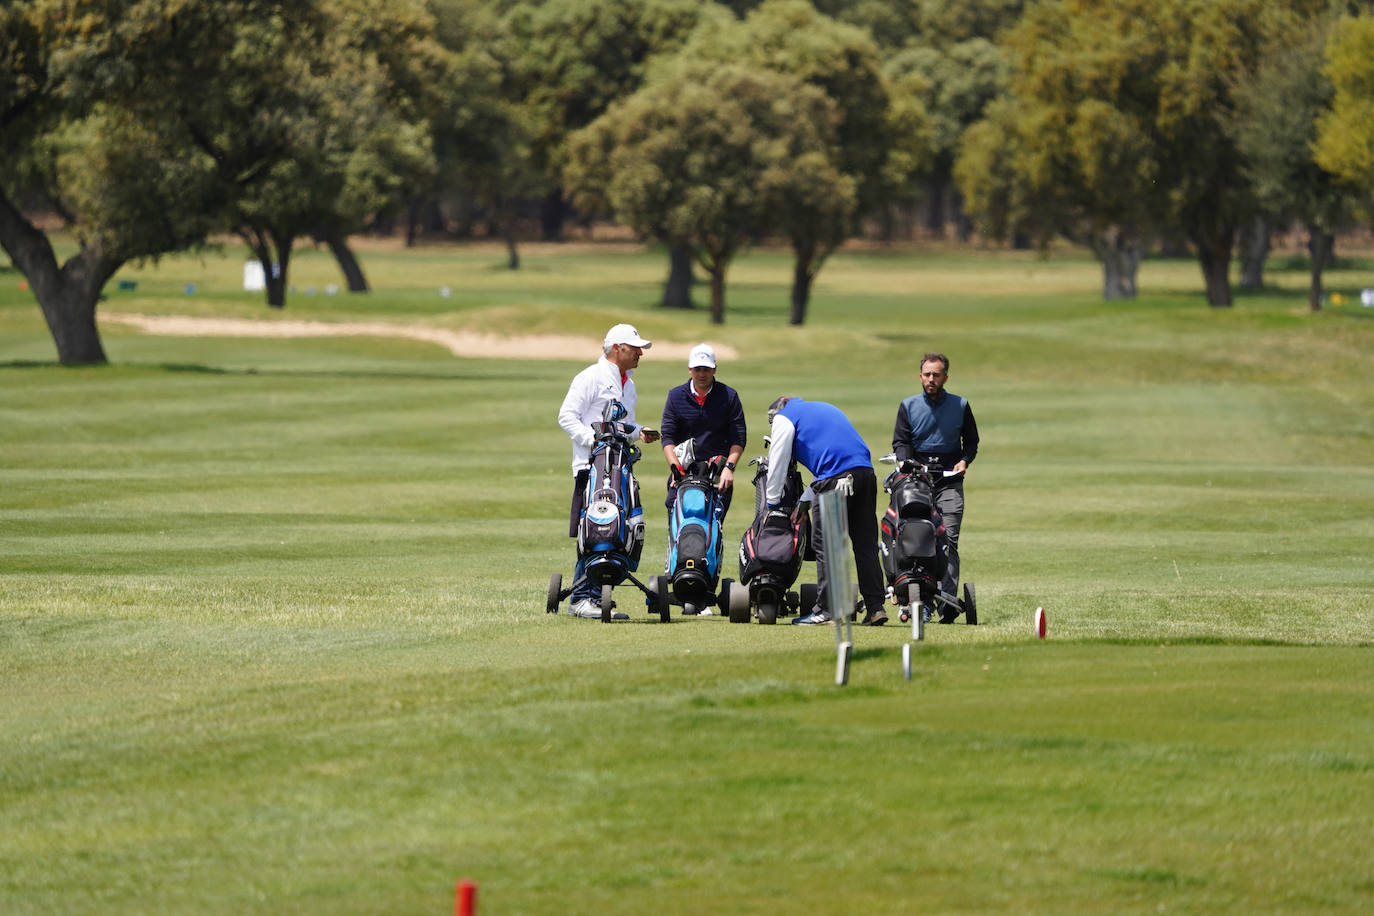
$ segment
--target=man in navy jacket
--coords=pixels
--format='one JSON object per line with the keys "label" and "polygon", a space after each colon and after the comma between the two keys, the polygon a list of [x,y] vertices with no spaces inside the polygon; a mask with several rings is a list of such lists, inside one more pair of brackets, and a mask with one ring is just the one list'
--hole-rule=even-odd
{"label": "man in navy jacket", "polygon": [[670,473],[665,504],[671,514],[676,494],[676,482],[684,469],[679,466],[674,450],[677,445],[690,439],[694,440],[694,452],[698,461],[720,456],[725,458],[718,485],[724,509],[728,511],[733,492],[734,471],[747,443],[747,429],[741,401],[735,389],[716,380],[716,357],[712,347],[703,343],[692,348],[688,360],[690,380],[669,390],[663,411],[660,429],[665,457],[674,473]]}

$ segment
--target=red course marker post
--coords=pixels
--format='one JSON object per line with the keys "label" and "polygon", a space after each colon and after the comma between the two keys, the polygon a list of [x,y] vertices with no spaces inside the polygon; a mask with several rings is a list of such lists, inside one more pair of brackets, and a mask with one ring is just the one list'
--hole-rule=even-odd
{"label": "red course marker post", "polygon": [[458,882],[456,887],[455,910],[455,916],[475,916],[476,910],[476,900],[477,886],[475,882],[469,879],[463,879]]}

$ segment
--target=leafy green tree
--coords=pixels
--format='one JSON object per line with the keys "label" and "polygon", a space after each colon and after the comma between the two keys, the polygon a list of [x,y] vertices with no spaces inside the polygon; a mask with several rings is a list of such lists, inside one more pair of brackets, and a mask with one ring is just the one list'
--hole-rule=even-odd
{"label": "leafy green tree", "polygon": [[[225,226],[240,235],[263,265],[269,306],[284,306],[292,251],[297,238],[314,234],[338,237],[361,226],[365,215],[422,178],[430,162],[428,129],[403,86],[422,86],[424,77],[402,72],[414,62],[430,60],[421,46],[431,26],[417,0],[317,0],[290,5],[239,0],[177,8],[145,2],[147,28],[121,76],[124,104],[149,118],[159,117],[181,134],[188,149],[213,161],[225,207]],[[158,85],[159,93],[141,94],[134,86]]]}
{"label": "leafy green tree", "polygon": [[791,298],[791,324],[803,324],[812,282],[828,256],[855,231],[857,217],[882,211],[893,194],[921,164],[928,145],[924,110],[913,96],[896,94],[883,76],[877,45],[864,30],[829,19],[804,0],[767,0],[749,13],[742,24],[710,22],[702,27],[682,53],[686,58],[722,64],[732,61],[789,75],[821,90],[834,104],[840,120],[824,169],[815,158],[809,162],[810,179],[792,176],[808,188],[809,202],[798,200],[779,208],[770,229],[788,237],[796,257]]}
{"label": "leafy green tree", "polygon": [[607,205],[642,237],[659,236],[688,247],[710,279],[712,321],[724,322],[726,275],[731,261],[741,249],[770,226],[781,208],[799,205],[810,192],[835,201],[834,188],[846,186],[830,160],[839,118],[833,102],[820,90],[788,75],[736,65],[684,61],[678,70],[612,106],[604,115],[570,138],[566,183],[577,206]]}
{"label": "leafy green tree", "polygon": [[975,35],[954,41],[941,41],[910,46],[891,55],[884,64],[884,72],[891,85],[904,87],[922,104],[928,124],[930,153],[923,161],[916,176],[924,181],[928,210],[928,227],[939,234],[945,229],[948,198],[958,146],[965,130],[981,118],[986,107],[1006,91],[1009,67],[1004,52],[986,37]]}
{"label": "leafy green tree", "polygon": [[1327,51],[1324,71],[1335,89],[1329,110],[1319,117],[1313,156],[1318,164],[1364,196],[1366,206],[1374,197],[1374,14],[1343,19],[1332,35]]}
{"label": "leafy green tree", "polygon": [[628,96],[643,86],[647,66],[653,57],[678,51],[703,18],[729,19],[728,10],[699,0],[548,0],[516,4],[505,16],[505,46],[497,51],[509,65],[504,95],[520,104],[522,122],[529,131],[528,153],[531,169],[544,178],[546,198],[545,238],[559,238],[563,219],[560,179],[567,158],[566,145],[568,134],[591,123],[615,101]]}
{"label": "leafy green tree", "polygon": [[1236,107],[1230,129],[1245,160],[1245,171],[1262,210],[1286,220],[1297,220],[1307,228],[1310,265],[1309,306],[1313,311],[1322,308],[1322,271],[1333,254],[1335,234],[1353,221],[1354,192],[1316,162],[1313,155],[1318,119],[1331,103],[1334,90],[1321,68],[1328,37],[1334,34],[1337,20],[1323,15],[1283,36],[1261,62],[1252,78],[1235,87]]}
{"label": "leafy green tree", "polygon": [[[1028,6],[1021,23],[1005,37],[1014,62],[1010,87],[1018,120],[1016,144],[1022,152],[1009,163],[1031,187],[1025,198],[1041,203],[1060,231],[1110,242],[1118,250],[1168,226],[1181,226],[1197,251],[1210,305],[1230,306],[1229,263],[1237,225],[1256,207],[1226,116],[1235,107],[1234,87],[1249,78],[1276,35],[1291,29],[1318,4],[1299,1],[1278,4],[1255,0],[1219,0],[1215,2],[1122,0],[1111,5],[1079,0],[1048,0]],[[987,142],[993,134],[981,131],[976,140]]]}
{"label": "leafy green tree", "polygon": [[[119,2],[77,4],[68,0],[33,0],[0,6],[0,242],[33,290],[63,364],[102,363],[107,360],[96,322],[97,303],[104,285],[124,263],[192,246],[204,238],[218,205],[210,162],[186,154],[180,141],[165,131],[162,121],[120,105],[119,77],[142,34],[141,11]],[[20,201],[60,217],[77,246],[76,252],[60,262],[46,228],[25,213]],[[158,91],[155,84],[142,90],[150,96]]]}
{"label": "leafy green tree", "polygon": [[531,161],[534,132],[529,110],[515,91],[520,54],[500,5],[469,0],[446,0],[435,5],[438,41],[453,57],[452,79],[443,85],[444,110],[432,117],[438,173],[428,193],[435,197],[447,190],[458,190],[463,198],[481,206],[498,222],[507,246],[507,266],[517,270],[520,262],[516,232],[516,206],[522,201],[547,195],[552,183]]}
{"label": "leafy green tree", "polygon": [[363,70],[364,78],[354,81],[342,71],[335,80],[359,93],[361,103],[373,105],[359,131],[360,142],[346,161],[342,190],[311,234],[331,249],[343,272],[350,292],[367,291],[366,279],[347,242],[348,236],[361,231],[376,218],[397,208],[431,181],[437,170],[433,148],[434,125],[448,114],[447,88],[453,84],[454,57],[437,41],[435,20],[420,0],[388,0],[382,3],[347,1],[336,6],[334,36],[343,47],[337,58],[343,67]]}
{"label": "leafy green tree", "polygon": [[945,46],[951,46],[977,38],[997,40],[1004,31],[1015,25],[1027,4],[1027,0],[964,0],[958,3],[951,3],[946,0],[918,0],[918,30],[926,41]]}
{"label": "leafy green tree", "polygon": [[814,5],[819,12],[838,21],[864,29],[885,52],[897,50],[918,39],[922,29],[921,4],[906,0],[825,0],[814,0]]}

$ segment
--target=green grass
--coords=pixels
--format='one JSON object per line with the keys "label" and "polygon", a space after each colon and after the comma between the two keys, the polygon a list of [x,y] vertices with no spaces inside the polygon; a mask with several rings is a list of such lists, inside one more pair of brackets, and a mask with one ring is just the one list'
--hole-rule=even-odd
{"label": "green grass", "polygon": [[[336,276],[324,254],[306,250],[292,265],[298,293],[280,315],[237,288],[241,257],[213,253],[123,272],[138,288],[110,291],[103,312],[409,323],[504,333],[599,334],[626,317],[658,341],[729,343],[741,353],[720,375],[742,393],[759,449],[765,404],[784,391],[831,400],[849,411],[876,454],[887,450],[897,402],[917,387],[913,355],[938,347],[954,359],[950,388],[972,399],[985,441],[969,482],[963,568],[978,587],[981,627],[931,627],[906,683],[899,658],[910,628],[858,629],[850,686],[835,688],[833,633],[695,619],[654,624],[627,587],[616,591],[634,619],[612,628],[541,612],[549,574],[569,571],[567,441],[553,419],[569,378],[594,352],[553,360],[456,359],[437,346],[386,338],[262,339],[152,337],[113,323],[103,329],[111,367],[60,369],[37,309],[10,270],[0,276],[0,913],[444,913],[459,877],[478,880],[480,913],[1367,912],[1374,906],[1374,661],[1374,319],[1356,304],[1307,313],[1302,265],[1276,265],[1269,290],[1222,312],[1205,307],[1193,263],[1147,261],[1138,302],[1102,304],[1095,265],[1069,252],[1048,262],[1011,253],[844,252],[825,267],[806,327],[786,327],[787,257],[753,252],[731,270],[727,325],[654,308],[664,258],[619,246],[529,249],[513,274],[496,246],[365,252],[372,296],[323,295]],[[637,376],[646,419],[684,370],[650,350]],[[660,466],[651,456],[641,472],[650,527],[644,571],[663,548]],[[1356,259],[1327,278],[1348,296],[1374,283],[1371,265]],[[1034,607],[1047,608],[1049,640],[1031,636]],[[727,521],[727,544],[737,544],[747,509]]]}

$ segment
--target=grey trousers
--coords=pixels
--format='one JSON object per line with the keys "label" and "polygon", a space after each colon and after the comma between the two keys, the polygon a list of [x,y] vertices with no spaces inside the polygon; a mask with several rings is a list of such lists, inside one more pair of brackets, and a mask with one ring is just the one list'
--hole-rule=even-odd
{"label": "grey trousers", "polygon": [[942,482],[937,488],[934,494],[935,506],[940,513],[950,542],[949,561],[946,574],[941,584],[941,591],[956,597],[959,579],[959,566],[958,543],[964,507],[963,479],[961,475],[952,482]]}

